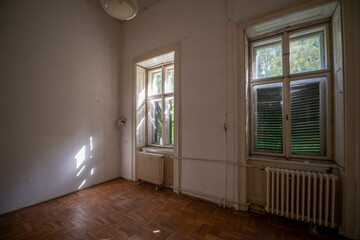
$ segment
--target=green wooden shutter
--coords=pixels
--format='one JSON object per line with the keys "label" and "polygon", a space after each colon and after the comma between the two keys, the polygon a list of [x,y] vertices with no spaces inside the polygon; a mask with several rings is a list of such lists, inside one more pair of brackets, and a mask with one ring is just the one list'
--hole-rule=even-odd
{"label": "green wooden shutter", "polygon": [[254,122],[255,130],[254,134],[255,140],[255,151],[279,153],[283,153],[283,111],[282,100],[283,102],[282,93],[282,83],[277,83],[273,84],[269,84],[259,85],[254,87]]}
{"label": "green wooden shutter", "polygon": [[321,86],[326,82],[324,77],[304,80],[292,81],[290,85],[291,124],[291,150],[292,154],[298,154],[325,155],[326,113],[326,99],[325,97],[326,93],[325,88]]}

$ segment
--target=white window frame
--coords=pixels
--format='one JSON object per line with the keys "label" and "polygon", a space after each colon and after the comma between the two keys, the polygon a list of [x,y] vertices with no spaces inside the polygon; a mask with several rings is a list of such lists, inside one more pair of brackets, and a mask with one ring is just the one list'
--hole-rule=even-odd
{"label": "white window frame", "polygon": [[[250,130],[249,134],[250,150],[251,155],[257,155],[279,157],[283,158],[300,159],[331,160],[332,154],[332,123],[331,119],[332,115],[332,73],[331,75],[332,68],[330,58],[332,50],[330,46],[329,25],[327,21],[326,23],[318,24],[307,27],[294,30],[284,31],[280,34],[275,35],[270,37],[258,38],[254,40],[249,39],[249,82],[248,86],[249,100],[249,122]],[[326,125],[326,155],[322,156],[316,155],[309,155],[291,154],[291,120],[290,97],[290,82],[303,79],[315,78],[317,77],[325,77],[327,82],[326,87],[327,108]],[[278,83],[282,81],[283,93],[283,153],[276,153],[255,151],[255,123],[253,101],[253,87],[257,85],[274,83]],[[322,28],[324,32],[324,46],[326,49],[325,64],[325,68],[320,70],[305,72],[290,74],[290,35],[293,34],[309,31],[309,34],[299,35],[302,36],[306,36],[320,31]],[[281,38],[282,44],[282,75],[273,77],[256,79],[252,78],[256,75],[255,71],[254,50],[260,43],[274,40]]]}
{"label": "white window frame", "polygon": [[[145,131],[146,136],[145,139],[145,145],[148,146],[167,148],[173,148],[175,144],[165,144],[166,132],[165,114],[164,114],[166,109],[165,102],[166,98],[171,97],[175,100],[174,93],[175,95],[175,85],[174,87],[174,91],[170,93],[165,93],[165,80],[167,76],[167,73],[172,70],[175,71],[174,68],[174,63],[164,65],[160,66],[149,69],[147,71],[145,82],[145,96],[146,114]],[[162,143],[158,144],[150,143],[148,134],[149,132],[148,120],[148,116],[149,112],[148,105],[151,100],[161,100],[162,108]],[[151,96],[148,96],[148,87],[149,79],[152,79],[153,75],[158,73],[161,72],[162,76],[162,89],[160,94],[156,94]]]}

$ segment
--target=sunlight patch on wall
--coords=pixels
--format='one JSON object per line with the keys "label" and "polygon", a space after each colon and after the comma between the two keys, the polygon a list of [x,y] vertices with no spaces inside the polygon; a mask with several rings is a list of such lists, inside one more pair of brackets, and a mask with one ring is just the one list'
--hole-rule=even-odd
{"label": "sunlight patch on wall", "polygon": [[76,166],[78,169],[85,160],[85,145],[84,145],[75,156],[76,162]]}
{"label": "sunlight patch on wall", "polygon": [[78,188],[79,189],[85,184],[86,180],[87,179],[83,180],[83,181]]}
{"label": "sunlight patch on wall", "polygon": [[[95,168],[91,166],[93,164],[91,159],[93,158],[94,143],[94,139],[91,135],[89,138],[89,145],[83,145],[80,150],[79,150],[75,156],[76,162],[76,167],[78,171],[76,175],[78,177],[82,176],[82,178],[80,178],[81,183],[78,188],[78,190],[84,187],[84,185],[87,181],[86,177],[90,175],[93,176],[95,172]],[[87,158],[89,162],[85,165],[84,163]],[[91,185],[91,181],[89,184]]]}
{"label": "sunlight patch on wall", "polygon": [[90,142],[90,151],[94,150],[93,149],[93,137],[92,136],[89,138]]}
{"label": "sunlight patch on wall", "polygon": [[79,171],[76,176],[79,176],[84,169],[85,168],[85,164]]}

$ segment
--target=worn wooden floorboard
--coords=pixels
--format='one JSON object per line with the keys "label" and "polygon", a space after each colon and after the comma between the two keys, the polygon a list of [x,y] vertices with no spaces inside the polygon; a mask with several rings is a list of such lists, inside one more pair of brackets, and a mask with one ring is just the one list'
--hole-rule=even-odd
{"label": "worn wooden floorboard", "polygon": [[242,239],[246,240],[261,239],[342,239],[335,231],[323,230],[321,234],[315,236],[310,234],[306,224],[282,218],[266,216],[258,214],[237,212],[232,209],[226,209],[220,208],[215,204],[191,197],[173,193],[171,189],[162,189],[155,191],[153,185],[147,184],[139,185],[122,179],[119,179],[79,191],[75,193],[0,216],[0,239],[13,240],[17,239],[28,240],[50,239],[59,240],[71,240],[82,239],[97,240],[130,239],[134,240],[141,239],[207,239],[211,240],[224,239]]}

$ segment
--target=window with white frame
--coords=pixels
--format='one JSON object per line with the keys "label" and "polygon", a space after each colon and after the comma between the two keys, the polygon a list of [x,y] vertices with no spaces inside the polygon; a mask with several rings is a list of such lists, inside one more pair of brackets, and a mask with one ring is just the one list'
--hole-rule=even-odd
{"label": "window with white frame", "polygon": [[324,24],[316,26],[284,32],[278,35],[255,40],[250,42],[250,90],[251,102],[250,106],[251,130],[251,153],[257,155],[279,156],[283,157],[300,158],[329,159],[330,155],[330,114],[331,104],[330,99],[331,70],[327,62],[329,53],[328,42],[328,24]]}
{"label": "window with white frame", "polygon": [[154,145],[163,147],[168,146],[172,146],[174,143],[174,65],[168,65],[153,69],[148,72],[147,96],[146,103],[147,101],[148,117],[147,128],[148,136],[148,145]]}
{"label": "window with white frame", "polygon": [[137,69],[136,100],[136,146],[139,148],[148,146],[163,147],[174,147],[175,121],[174,92],[175,88],[174,81],[174,66],[172,62],[161,66],[146,68],[138,65],[136,68]]}

